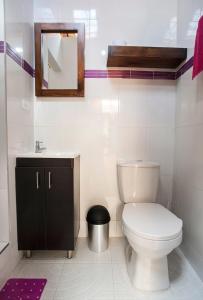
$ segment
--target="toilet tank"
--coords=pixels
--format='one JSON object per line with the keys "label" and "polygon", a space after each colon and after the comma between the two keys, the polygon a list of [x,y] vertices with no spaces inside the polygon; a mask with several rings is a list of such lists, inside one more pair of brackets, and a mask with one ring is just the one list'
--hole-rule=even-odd
{"label": "toilet tank", "polygon": [[154,162],[144,161],[121,161],[117,163],[118,184],[121,202],[127,203],[131,202],[136,203],[143,203],[156,202],[159,182],[160,169],[160,165]]}

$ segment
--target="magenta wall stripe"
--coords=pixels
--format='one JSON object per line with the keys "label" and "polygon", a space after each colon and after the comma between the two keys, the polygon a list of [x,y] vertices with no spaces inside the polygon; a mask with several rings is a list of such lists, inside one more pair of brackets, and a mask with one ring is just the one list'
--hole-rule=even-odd
{"label": "magenta wall stripe", "polygon": [[[186,63],[181,66],[179,70],[170,72],[164,71],[154,71],[132,70],[124,70],[120,69],[116,70],[107,69],[103,70],[85,70],[85,79],[98,78],[96,79],[103,78],[111,78],[132,79],[136,79],[159,80],[176,80],[189,70],[193,65],[193,56]],[[15,49],[8,44],[3,41],[0,41],[0,53],[6,53],[14,61],[26,71],[30,76],[35,77],[35,71],[33,67],[24,59],[17,53]]]}
{"label": "magenta wall stripe", "polygon": [[0,53],[4,53],[5,49],[4,41],[0,41]]}
{"label": "magenta wall stripe", "polygon": [[6,44],[6,54],[12,59],[20,66],[22,66],[22,57],[13,49],[15,48],[12,48],[7,42]]}
{"label": "magenta wall stripe", "polygon": [[35,76],[35,71],[30,64],[23,59],[22,62],[22,68],[29,74],[34,78]]}
{"label": "magenta wall stripe", "polygon": [[[16,50],[7,43],[6,44],[6,54],[21,67],[31,76],[34,77],[35,73],[33,67],[24,59],[16,52]],[[1,42],[0,44],[1,46]]]}

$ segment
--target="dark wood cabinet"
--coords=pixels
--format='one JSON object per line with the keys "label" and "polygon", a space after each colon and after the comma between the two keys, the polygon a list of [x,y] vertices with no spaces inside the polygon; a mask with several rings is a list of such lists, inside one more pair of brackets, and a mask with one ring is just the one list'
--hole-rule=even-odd
{"label": "dark wood cabinet", "polygon": [[18,231],[18,241],[19,249],[23,250],[28,249],[36,250],[37,249],[43,249],[44,246],[45,234],[44,230],[45,226],[45,200],[44,180],[45,180],[44,173],[44,169],[39,167],[26,167],[28,168],[21,167],[17,167],[16,170],[16,180],[17,202],[17,209]]}
{"label": "dark wood cabinet", "polygon": [[[73,186],[73,168],[55,168],[45,168],[45,175],[46,197],[46,239],[47,249],[71,249],[72,245],[74,245],[74,236],[73,232],[74,218]],[[72,228],[72,230],[67,230],[67,228]]]}
{"label": "dark wood cabinet", "polygon": [[74,251],[79,230],[80,212],[80,158],[77,157],[72,159],[56,158],[17,158],[16,163],[16,189],[17,211],[18,245],[18,250],[63,250]]}

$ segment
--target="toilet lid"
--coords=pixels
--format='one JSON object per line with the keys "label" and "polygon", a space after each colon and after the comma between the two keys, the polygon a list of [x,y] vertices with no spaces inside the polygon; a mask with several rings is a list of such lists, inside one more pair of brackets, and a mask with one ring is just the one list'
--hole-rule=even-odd
{"label": "toilet lid", "polygon": [[129,203],[124,206],[123,214],[122,218],[125,226],[133,233],[143,238],[154,240],[168,240],[176,238],[180,234],[182,230],[182,220],[177,217],[171,212],[159,204],[153,203]]}

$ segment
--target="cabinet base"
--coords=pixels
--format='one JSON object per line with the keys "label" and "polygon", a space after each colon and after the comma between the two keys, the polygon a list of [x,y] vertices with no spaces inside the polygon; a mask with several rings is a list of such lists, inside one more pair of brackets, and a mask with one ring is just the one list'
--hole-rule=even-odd
{"label": "cabinet base", "polygon": [[[28,250],[24,251],[24,257],[27,258],[31,258],[32,256],[32,251],[31,250]],[[73,255],[74,251],[72,250],[68,250],[67,253],[67,258],[70,259],[74,256]]]}
{"label": "cabinet base", "polygon": [[73,251],[72,250],[68,250],[67,253],[67,258],[70,259],[73,257]]}
{"label": "cabinet base", "polygon": [[24,252],[24,256],[27,258],[31,258],[32,254],[31,250],[27,250],[25,251]]}

